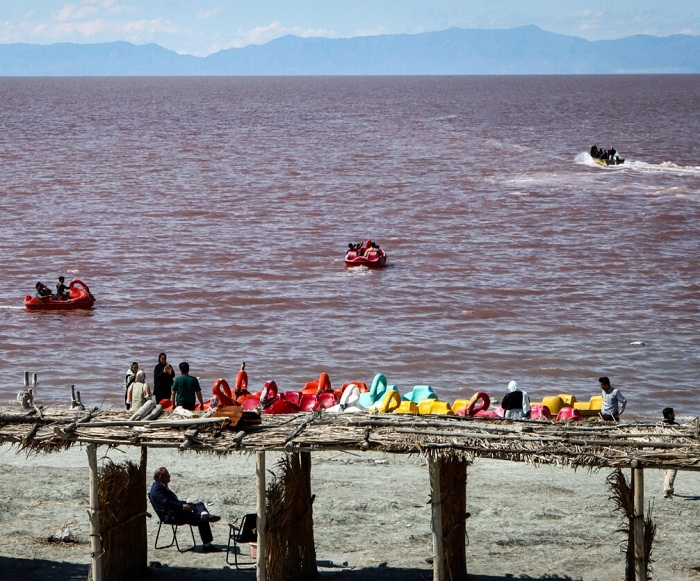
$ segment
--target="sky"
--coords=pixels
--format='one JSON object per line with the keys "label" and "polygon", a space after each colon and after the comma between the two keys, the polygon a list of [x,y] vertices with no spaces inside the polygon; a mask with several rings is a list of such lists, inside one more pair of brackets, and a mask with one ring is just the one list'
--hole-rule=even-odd
{"label": "sky", "polygon": [[413,34],[457,27],[468,29],[504,29],[533,24],[547,31],[594,40],[616,39],[639,34],[666,36],[677,34],[700,35],[700,0],[675,0],[669,4],[654,0],[207,0],[0,0],[0,44],[24,43],[51,44],[59,42],[98,43],[122,40],[139,45],[153,43],[182,54],[205,56],[220,50],[264,43],[289,34],[305,37],[343,38],[383,34]]}

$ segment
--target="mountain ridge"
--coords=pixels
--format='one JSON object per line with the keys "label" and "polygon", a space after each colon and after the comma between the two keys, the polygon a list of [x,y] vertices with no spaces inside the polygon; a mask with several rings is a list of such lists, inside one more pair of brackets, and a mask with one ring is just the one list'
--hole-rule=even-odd
{"label": "mountain ridge", "polygon": [[287,35],[263,44],[222,50],[205,57],[182,55],[153,43],[137,45],[124,41],[90,44],[62,43],[39,45],[24,43],[0,44],[0,76],[270,76],[411,75],[654,74],[700,74],[700,37],[679,34],[666,37],[636,35],[614,40],[592,41],[545,31],[533,25],[509,29],[471,29],[453,28],[425,33],[366,36],[338,39]]}

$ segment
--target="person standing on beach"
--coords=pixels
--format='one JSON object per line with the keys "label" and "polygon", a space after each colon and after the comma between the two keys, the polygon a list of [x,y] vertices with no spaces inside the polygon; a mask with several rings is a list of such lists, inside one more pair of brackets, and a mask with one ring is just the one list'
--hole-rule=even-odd
{"label": "person standing on beach", "polygon": [[603,392],[603,403],[601,413],[602,419],[608,421],[619,421],[620,416],[624,411],[628,402],[617,388],[612,388],[608,377],[603,376],[599,378],[600,386]]}
{"label": "person standing on beach", "polygon": [[179,364],[181,375],[175,379],[171,389],[171,397],[174,406],[180,406],[193,412],[195,408],[195,399],[198,399],[201,407],[203,409],[204,404],[199,383],[197,378],[189,375],[189,365],[186,361]]}
{"label": "person standing on beach", "polygon": [[521,390],[516,381],[511,381],[508,386],[509,394],[508,392],[501,402],[501,406],[505,411],[505,419],[524,419],[529,418],[531,409],[529,397],[525,391]]}
{"label": "person standing on beach", "polygon": [[160,353],[158,363],[154,369],[154,389],[153,389],[155,401],[157,403],[164,399],[170,398],[171,394],[171,390],[175,377],[175,373],[171,365],[167,361],[167,357],[165,353]]}
{"label": "person standing on beach", "polygon": [[[664,486],[664,498],[669,499],[673,497],[675,479],[678,471],[674,469],[669,469],[665,471]],[[665,426],[678,426],[679,424],[675,420],[675,413],[672,407],[667,407],[662,410],[663,418],[664,418],[662,424]]]}
{"label": "person standing on beach", "polygon": [[126,374],[124,380],[125,409],[130,410],[130,404],[128,400],[128,392],[131,385],[135,380],[139,367],[138,362],[132,362],[129,367],[129,369]]}
{"label": "person standing on beach", "polygon": [[145,380],[146,376],[144,369],[139,369],[136,374],[135,380],[131,384],[127,392],[127,401],[130,406],[130,409],[138,410],[151,399],[151,394],[150,389]]}
{"label": "person standing on beach", "polygon": [[169,489],[170,475],[166,467],[159,467],[154,474],[154,480],[149,495],[150,502],[162,521],[167,524],[180,525],[184,523],[198,527],[203,546],[203,553],[216,552],[222,550],[212,544],[213,536],[209,523],[220,521],[220,517],[209,513],[204,503],[189,503],[179,500],[176,494]]}

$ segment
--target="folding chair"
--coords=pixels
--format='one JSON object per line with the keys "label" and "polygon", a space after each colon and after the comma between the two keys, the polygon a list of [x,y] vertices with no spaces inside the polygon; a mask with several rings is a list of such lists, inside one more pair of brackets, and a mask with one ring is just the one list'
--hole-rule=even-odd
{"label": "folding chair", "polygon": [[256,561],[243,563],[239,564],[238,559],[238,545],[248,543],[257,543],[257,513],[249,513],[244,516],[240,524],[236,521],[229,524],[230,530],[227,549],[226,560],[227,564],[232,564],[229,559],[233,540],[233,548],[234,564],[237,569],[241,569],[241,564],[247,568],[255,568]]}
{"label": "folding chair", "polygon": [[[183,522],[177,523],[165,522],[163,512],[155,510],[155,506],[154,509],[159,519],[159,523],[154,546],[155,549],[171,548],[174,544],[180,553],[192,550],[196,547],[196,542],[192,525]],[[193,543],[191,547],[184,548],[180,548],[177,538],[177,529],[182,526],[189,526]],[[158,545],[160,532],[163,525],[171,527],[173,536],[169,544]]]}

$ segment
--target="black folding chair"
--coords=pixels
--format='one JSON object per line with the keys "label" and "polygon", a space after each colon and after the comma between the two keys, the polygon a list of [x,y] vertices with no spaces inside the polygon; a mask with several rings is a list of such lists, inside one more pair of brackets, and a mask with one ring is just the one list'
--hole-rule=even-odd
{"label": "black folding chair", "polygon": [[[241,563],[238,560],[239,545],[249,543],[257,543],[257,517],[256,513],[249,513],[244,516],[240,523],[237,520],[229,524],[230,530],[227,548],[226,561],[229,564],[234,564],[236,568],[255,568],[256,561]],[[233,548],[234,563],[229,562],[231,550]]]}
{"label": "black folding chair", "polygon": [[[163,512],[155,510],[155,506],[154,509],[159,519],[159,523],[154,546],[155,549],[171,548],[174,544],[179,552],[186,552],[192,550],[196,547],[196,542],[192,525],[184,522],[175,523],[169,522],[165,522]],[[180,548],[177,537],[178,527],[189,526],[193,542],[192,546],[185,548]],[[172,527],[172,538],[169,544],[159,545],[159,536],[163,525]],[[150,499],[150,493],[149,495],[149,501]]]}

